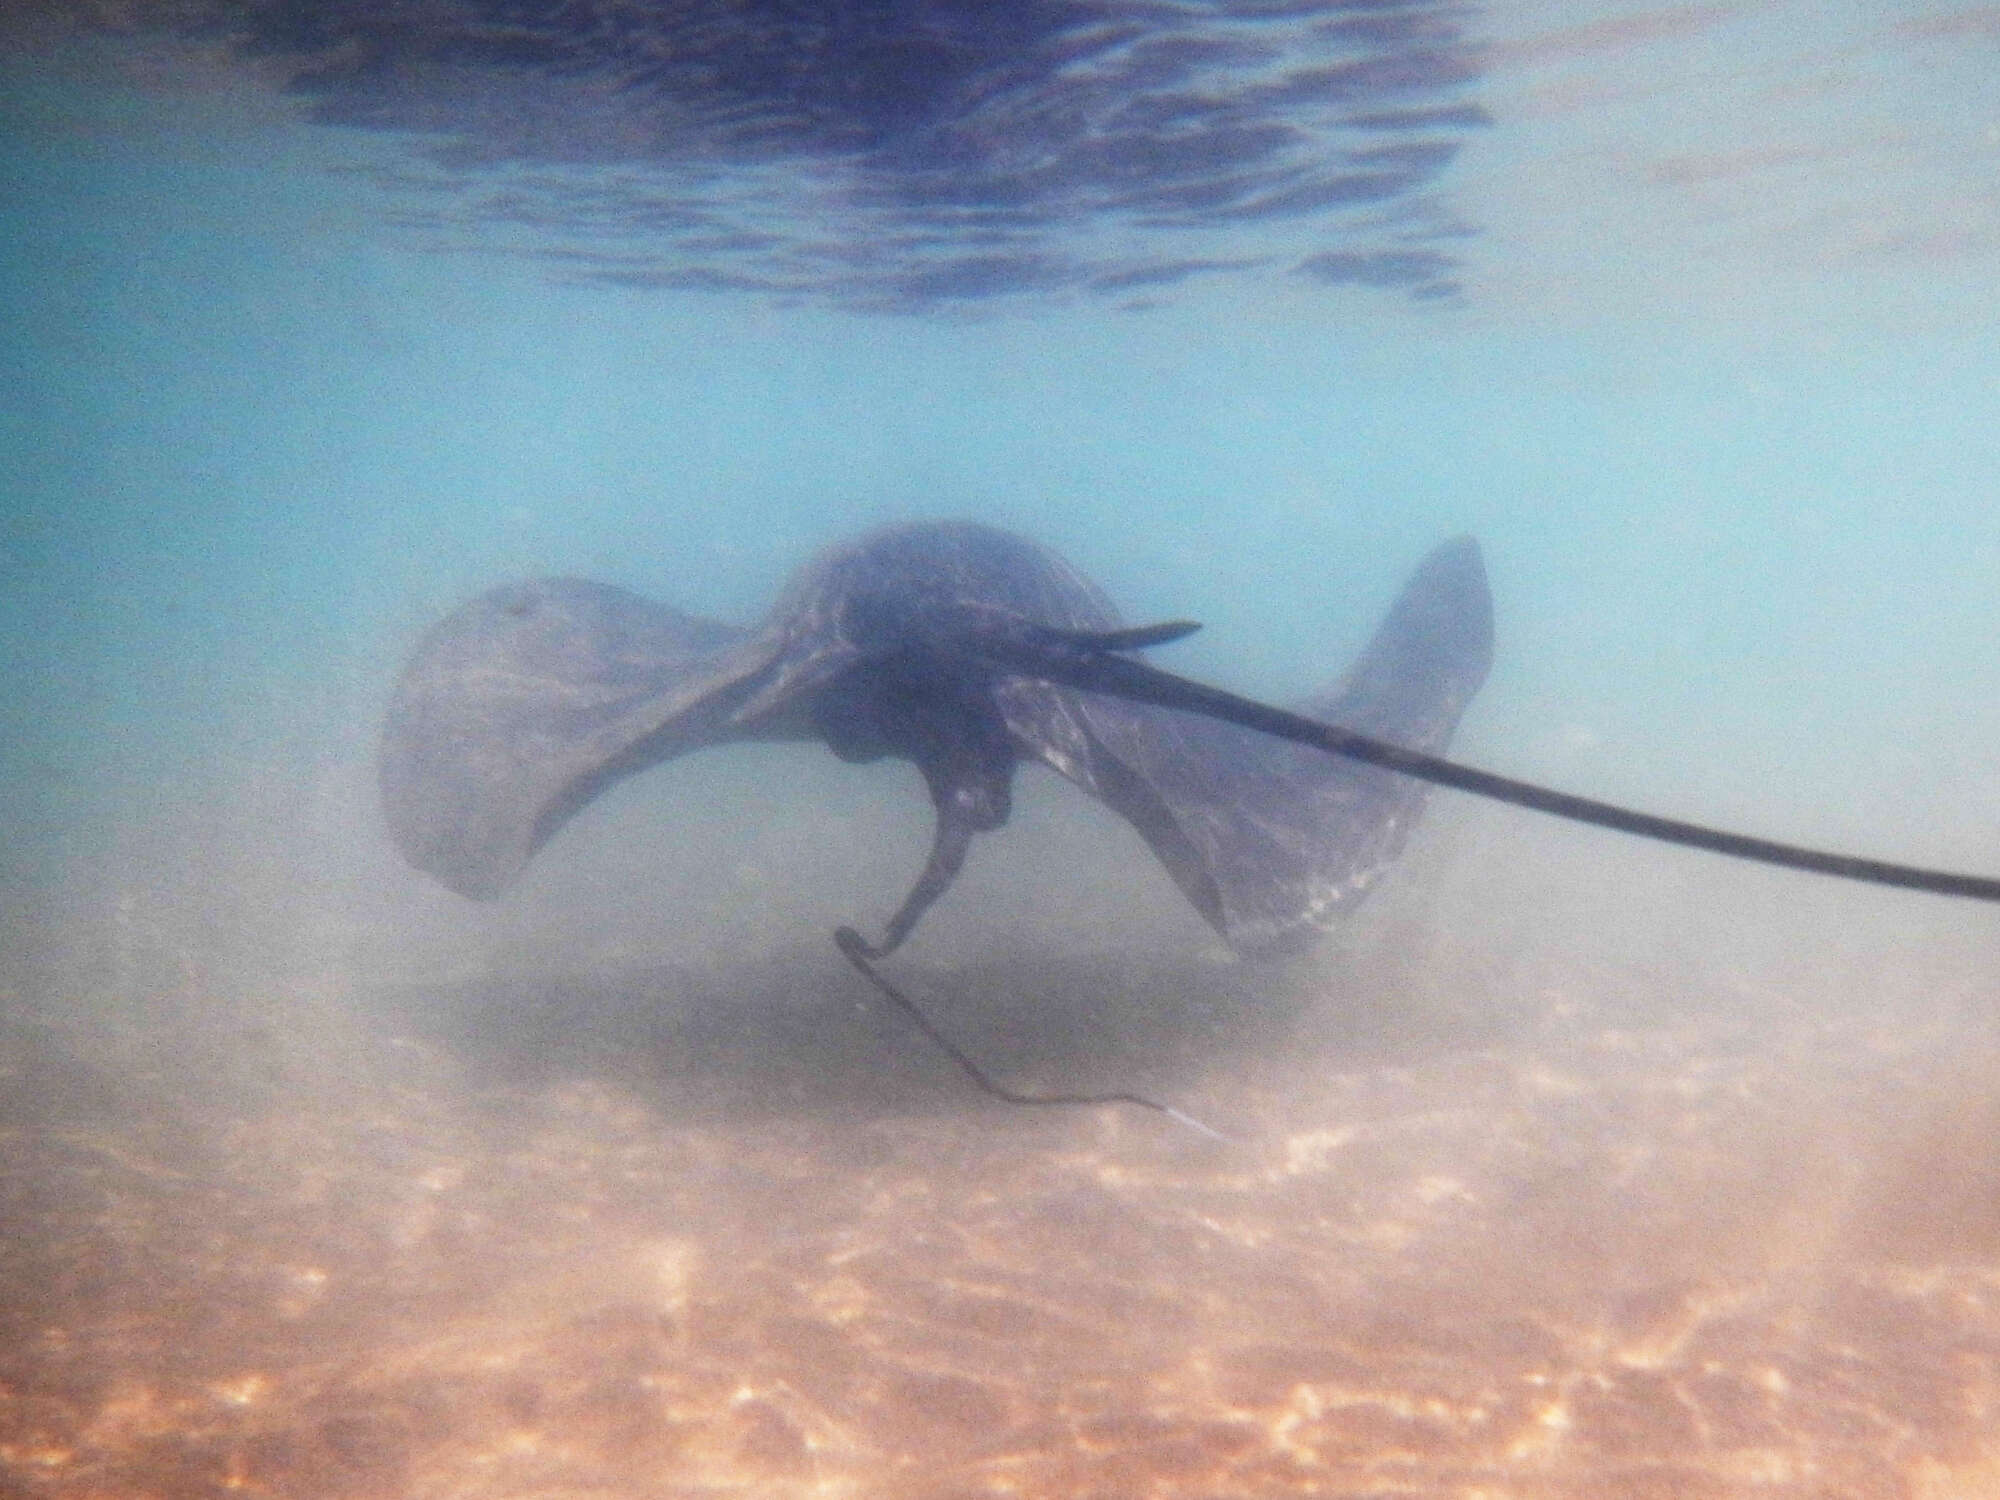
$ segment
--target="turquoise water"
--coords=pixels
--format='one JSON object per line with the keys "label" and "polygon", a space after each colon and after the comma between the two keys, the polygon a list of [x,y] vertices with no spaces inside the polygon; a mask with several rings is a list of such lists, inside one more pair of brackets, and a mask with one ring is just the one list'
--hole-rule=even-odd
{"label": "turquoise water", "polygon": [[[1429,542],[1459,529],[1481,536],[1500,590],[1499,668],[1466,731],[1475,759],[1605,794],[1912,858],[1978,862],[1993,815],[1990,581],[2000,560],[2000,514],[1989,502],[2000,376],[1983,325],[1991,196],[1948,197],[1954,143],[1990,162],[1975,95],[1927,90],[1911,122],[1881,123],[1899,79],[1834,76],[1857,114],[1802,122],[1836,138],[1744,148],[1692,102],[1618,77],[1660,50],[1611,48],[1499,79],[1528,106],[1581,70],[1598,93],[1477,138],[1448,185],[1495,222],[1473,241],[1474,284],[1459,304],[1409,306],[1373,293],[1223,285],[1142,314],[1058,301],[969,314],[872,318],[724,297],[556,286],[508,259],[426,253],[380,226],[369,186],[315,169],[376,150],[197,99],[109,98],[18,64],[8,152],[8,454],[9,816],[58,864],[152,782],[226,788],[251,767],[356,756],[412,628],[492,580],[536,570],[591,574],[722,617],[753,618],[787,571],[823,542],[889,518],[965,514],[1026,530],[1070,554],[1139,616],[1191,614],[1208,627],[1175,661],[1265,694],[1295,693],[1331,674]],[[1894,150],[1906,175],[1863,200],[1846,173]],[[1912,97],[1961,48],[1904,44]],[[339,826],[310,858],[344,865],[372,831]],[[1814,159],[1828,202],[1775,209],[1756,178],[1804,199]],[[1613,196],[1579,205],[1565,239],[1549,198],[1582,186]],[[1603,141],[1616,125],[1663,135]]]}
{"label": "turquoise water", "polygon": [[[1131,617],[1202,620],[1166,664],[1267,697],[1296,697],[1338,672],[1430,544],[1469,531],[1484,545],[1498,607],[1497,664],[1454,745],[1460,759],[1597,797],[1891,859],[2000,872],[2000,339],[2000,110],[1991,86],[2000,30],[1991,10],[1750,5],[1653,11],[1500,6],[1471,15],[1484,69],[1470,92],[1492,118],[1422,192],[1464,228],[1451,296],[1251,274],[1196,278],[1132,306],[1067,290],[882,314],[791,296],[567,283],[470,227],[400,226],[375,170],[404,159],[397,137],[321,127],[206,53],[125,44],[95,57],[18,47],[0,83],[0,755],[5,1005],[116,1080],[195,996],[255,1012],[418,981],[518,985],[526,974],[818,954],[833,923],[880,921],[921,859],[927,813],[908,767],[846,768],[811,750],[766,748],[679,764],[620,790],[566,831],[508,902],[473,908],[401,866],[374,810],[373,744],[393,675],[425,625],[490,584],[536,572],[590,575],[700,613],[749,622],[818,547],[888,519],[964,515],[1035,535],[1100,581]],[[1949,1120],[1917,1144],[1857,1145],[1864,1204],[1900,1205],[1903,1180],[1967,1174],[1947,1252],[1830,1237],[1834,1253],[1995,1274],[1989,1138],[1958,1130],[1991,1079],[1976,1068],[1940,1106],[1890,1041],[1917,1005],[1939,1057],[1985,1056],[2000,932],[1990,910],[1736,870],[1437,796],[1409,867],[1348,943],[1384,981],[1328,980],[1339,1015],[1415,1005],[1447,1063],[1491,1040],[1452,1032],[1458,1015],[1608,1007],[1639,1037],[1686,1035],[1679,999],[1736,994],[1867,1039],[1801,1107]],[[911,949],[947,991],[967,964],[1143,950],[1185,986],[1221,959],[1134,838],[1051,778],[1041,778]],[[1296,1056],[1341,1079],[1368,1062],[1245,1026],[1215,1068],[1172,1075],[1288,1169],[1343,1126]],[[1130,1142],[1111,1127],[1037,1127],[958,1171],[1036,1195],[1038,1163],[1080,1151],[1106,1184]],[[844,1430],[795,1371],[771,1421],[853,1461],[825,1485],[922,1436]],[[1218,1422],[1288,1410],[1327,1470],[1328,1378],[1306,1372],[1214,1401]],[[1216,1165],[1125,1161],[1163,1236],[1184,1232]],[[640,1087],[635,1103],[537,1095],[588,1153],[657,1128],[615,1112],[673,1108]],[[923,1176],[928,1152],[898,1137],[866,1162],[830,1166],[853,1213],[790,1232],[870,1235],[866,1172]],[[807,1097],[793,1126],[742,1125],[760,1162],[810,1156],[813,1110],[870,1114],[872,1084]],[[1905,1456],[1976,1477],[2000,1462],[1989,1415]],[[668,1282],[757,1243],[741,1227],[658,1251]],[[1276,1192],[1250,1215],[1280,1242],[1332,1254]],[[1010,1371],[1006,1412],[939,1429],[944,1443],[1036,1408],[1033,1365]],[[715,1461],[702,1483],[792,1485],[792,1469]],[[1967,1312],[1955,1347],[1993,1378],[1991,1327]],[[1745,1146],[1745,1180],[1769,1185],[1791,1135]],[[774,983],[787,993],[845,982],[831,957]],[[718,1177],[715,1202],[784,1191],[779,1165],[753,1185]],[[468,1084],[443,1071],[410,1085],[449,1111]],[[545,1283],[536,1305],[580,1317],[589,1292]],[[1601,1054],[1550,1043],[1551,1066],[1588,1078]],[[1245,1260],[1215,1285],[1251,1300],[1267,1268]],[[327,1173],[345,1146],[278,1133]],[[275,1386],[282,1354],[231,1357]],[[730,1091],[698,1128],[730,1139]],[[550,1177],[540,1215],[585,1189]],[[1287,1025],[1315,980],[1287,978]],[[756,1064],[719,1069],[755,1095]],[[1322,1183],[1306,1217],[1346,1201]],[[892,1046],[883,1069],[931,1066]]]}

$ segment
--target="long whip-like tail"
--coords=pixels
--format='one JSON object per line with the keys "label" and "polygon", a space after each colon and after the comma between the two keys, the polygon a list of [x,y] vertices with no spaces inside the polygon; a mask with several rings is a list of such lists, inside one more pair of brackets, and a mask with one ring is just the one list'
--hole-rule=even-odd
{"label": "long whip-like tail", "polygon": [[954,611],[955,619],[937,622],[934,645],[1010,673],[1201,715],[1419,779],[1573,821],[1746,860],[1866,883],[2000,904],[2000,878],[1953,872],[1810,848],[1652,814],[1522,781],[1366,736],[1167,672],[1119,652],[1135,637],[1147,643],[1181,638],[1197,627],[1185,621],[1120,632],[1102,639],[1089,633],[1058,630],[994,611]]}

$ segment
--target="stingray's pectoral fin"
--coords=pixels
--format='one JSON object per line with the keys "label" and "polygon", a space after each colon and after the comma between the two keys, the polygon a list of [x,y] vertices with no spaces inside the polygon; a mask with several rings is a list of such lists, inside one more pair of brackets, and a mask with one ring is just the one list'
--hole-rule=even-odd
{"label": "stingray's pectoral fin", "polygon": [[901,906],[885,926],[881,943],[869,944],[851,929],[843,928],[839,939],[844,950],[852,947],[871,960],[886,957],[899,948],[924,914],[948,889],[962,867],[974,832],[979,831],[973,822],[942,805],[938,809],[933,844],[923,870]]}
{"label": "stingray's pectoral fin", "polygon": [[463,606],[426,633],[395,688],[383,734],[378,777],[390,832],[404,857],[462,895],[486,899],[502,891],[554,830],[598,792],[625,775],[695,747],[743,734],[726,716],[768,660],[769,650],[742,631],[675,611],[618,589],[574,579],[545,579],[500,587]]}
{"label": "stingray's pectoral fin", "polygon": [[1477,546],[1463,538],[1438,547],[1417,570],[1343,685],[1293,713],[1182,679],[1091,639],[1021,623],[965,620],[952,646],[993,668],[1100,695],[1080,702],[1071,714],[1086,732],[1042,752],[1045,760],[1116,809],[1140,831],[1190,901],[1235,947],[1248,951],[1287,945],[1321,930],[1360,898],[1397,854],[1421,807],[1421,786],[1377,767],[1426,778],[1491,661],[1491,606]]}

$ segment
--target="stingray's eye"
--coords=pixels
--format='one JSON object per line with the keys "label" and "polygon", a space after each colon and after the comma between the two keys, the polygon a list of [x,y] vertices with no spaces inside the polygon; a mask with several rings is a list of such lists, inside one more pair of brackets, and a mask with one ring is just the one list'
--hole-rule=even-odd
{"label": "stingray's eye", "polygon": [[503,607],[508,615],[517,618],[523,618],[533,613],[540,602],[539,597],[531,592],[524,591],[507,601]]}

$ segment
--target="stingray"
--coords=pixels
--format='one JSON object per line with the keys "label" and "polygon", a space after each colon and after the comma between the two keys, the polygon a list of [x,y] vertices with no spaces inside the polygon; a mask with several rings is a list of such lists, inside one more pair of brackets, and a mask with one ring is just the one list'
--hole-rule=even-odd
{"label": "stingray", "polygon": [[[567,819],[614,782],[693,750],[740,740],[817,740],[851,763],[901,756],[920,770],[936,815],[928,863],[870,957],[894,951],[951,883],[974,837],[1007,822],[1016,766],[1039,760],[1108,805],[1134,826],[1199,913],[1235,948],[1249,953],[1297,943],[1355,904],[1399,851],[1418,812],[1423,784],[1202,715],[1068,685],[1059,674],[1001,666],[984,657],[1016,623],[1039,634],[1013,638],[1012,649],[1062,648],[1084,663],[1178,638],[1191,624],[1127,628],[1101,590],[1050,550],[1011,534],[969,523],[931,523],[883,529],[824,554],[793,577],[763,624],[749,631],[693,617],[599,583],[556,578],[497,588],[448,617],[421,642],[392,699],[380,768],[384,801],[397,845],[413,864],[470,898],[499,895]],[[1478,547],[1461,538],[1426,558],[1347,677],[1301,705],[1303,715],[1425,752],[1442,750],[1491,663],[1492,608]]]}
{"label": "stingray", "polygon": [[693,750],[740,741],[818,740],[847,762],[903,757],[921,772],[935,812],[933,846],[911,890],[872,944],[846,926],[835,934],[842,952],[985,1089],[1020,1103],[1124,1101],[1165,1108],[1133,1095],[1018,1095],[992,1082],[872,967],[902,944],[959,873],[974,836],[1006,824],[1016,767],[1040,761],[1113,809],[1136,829],[1191,904],[1234,949],[1247,954],[1300,946],[1357,904],[1398,856],[1431,782],[1582,822],[1796,869],[1994,902],[2000,881],[1827,853],[1648,814],[1515,780],[1440,758],[1492,661],[1492,603],[1480,551],[1471,537],[1445,541],[1422,561],[1349,672],[1290,711],[1164,672],[1141,654],[1192,633],[1193,622],[1127,626],[1101,590],[1052,551],[1017,535],[967,522],[931,522],[883,528],[826,552],[794,575],[761,625],[746,629],[696,617],[601,583],[558,577],[500,586],[463,606],[424,635],[393,693],[384,734],[379,777],[391,835],[409,862],[469,898],[497,897],[569,818],[614,783]]}

